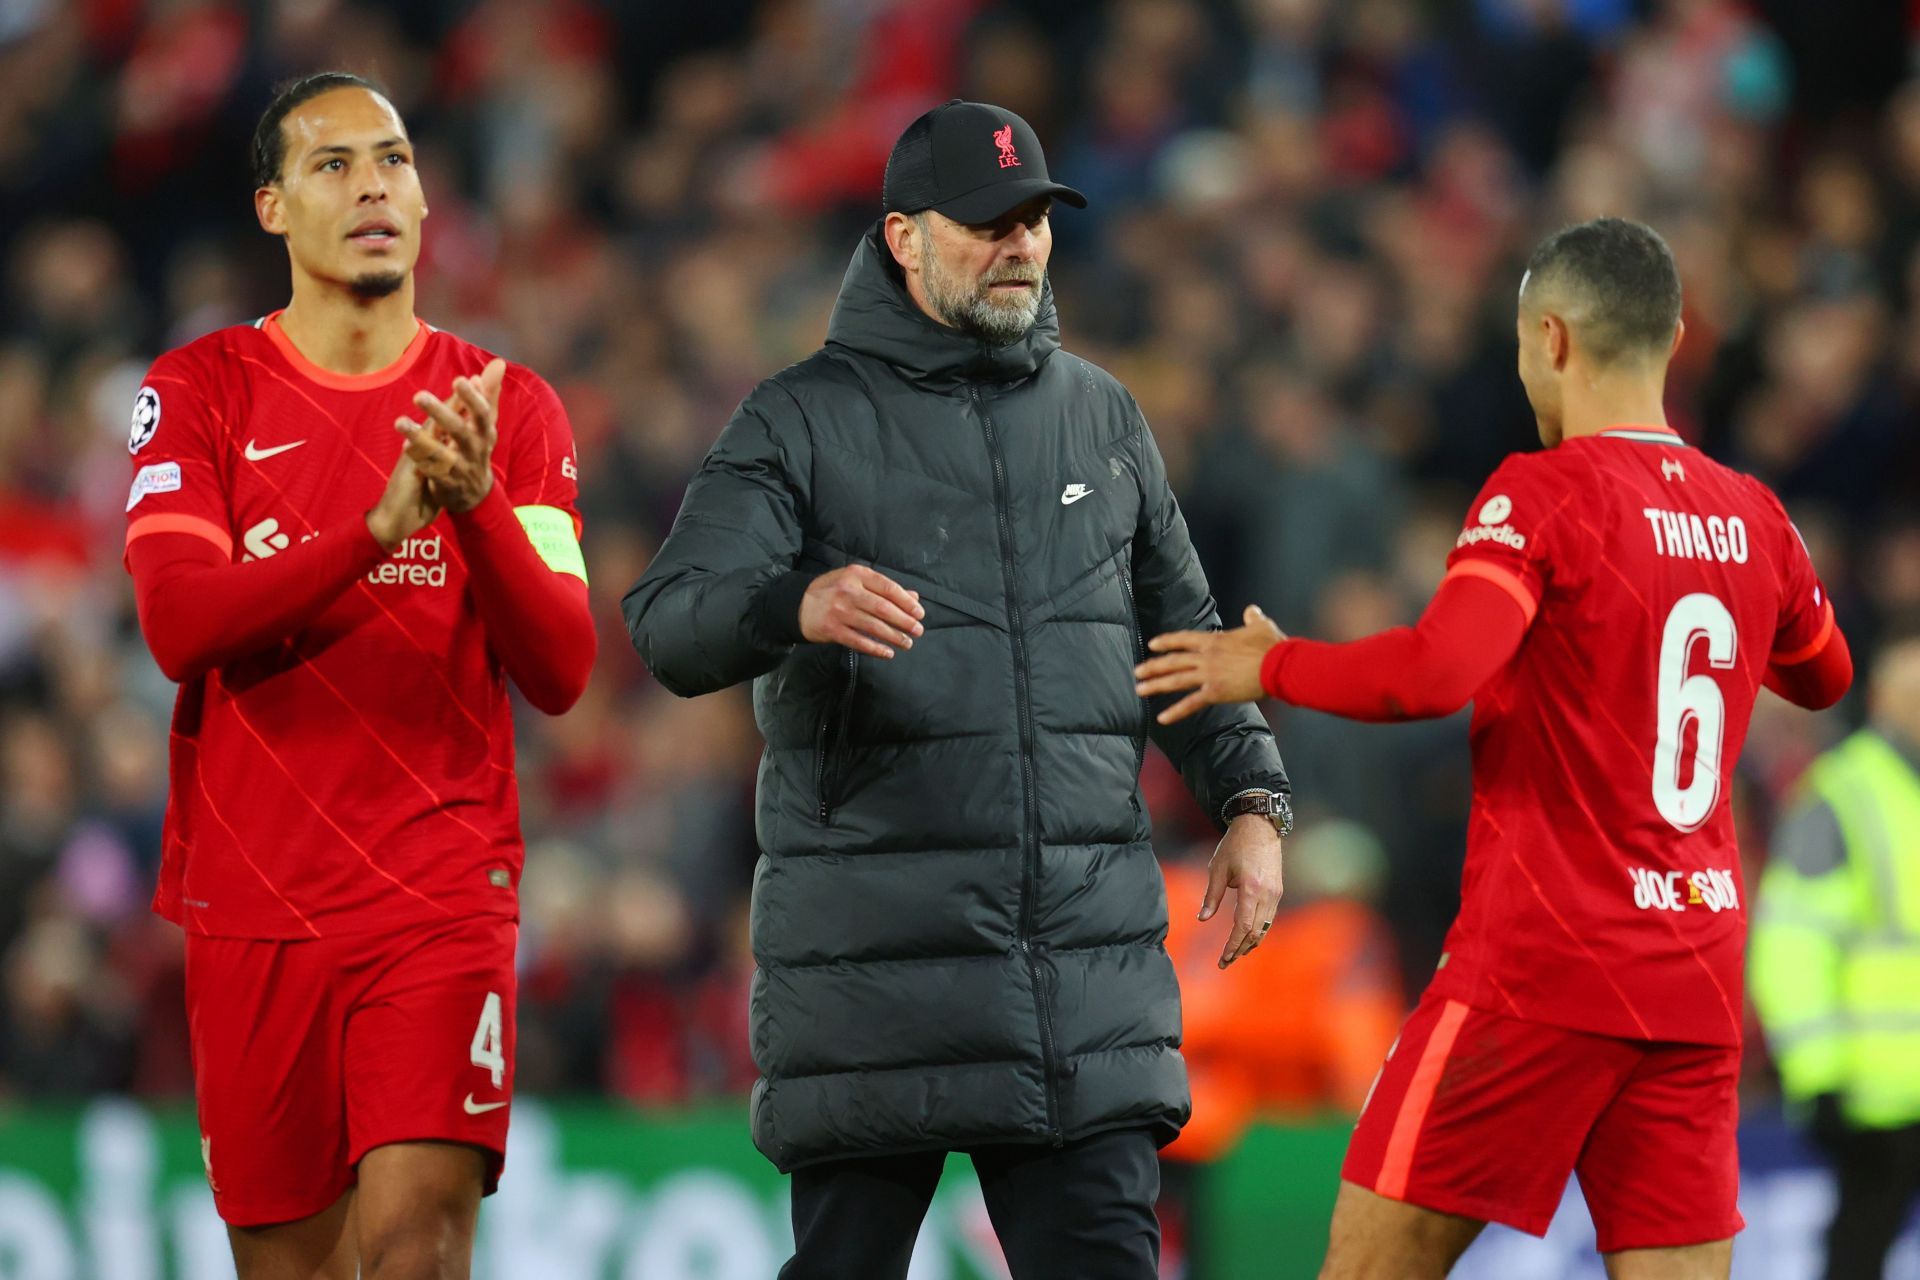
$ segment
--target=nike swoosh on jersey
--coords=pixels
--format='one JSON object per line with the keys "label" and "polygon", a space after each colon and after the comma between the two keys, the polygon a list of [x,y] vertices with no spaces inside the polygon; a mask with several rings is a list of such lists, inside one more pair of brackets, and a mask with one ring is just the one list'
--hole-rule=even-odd
{"label": "nike swoosh on jersey", "polygon": [[491,1103],[477,1104],[470,1093],[464,1099],[464,1108],[467,1114],[474,1115],[482,1114],[508,1106],[508,1101],[504,1100]]}
{"label": "nike swoosh on jersey", "polygon": [[1083,484],[1074,484],[1066,487],[1061,496],[1061,505],[1069,505],[1089,495],[1093,492],[1089,487]]}
{"label": "nike swoosh on jersey", "polygon": [[256,462],[285,452],[298,447],[306,443],[305,439],[270,448],[264,449],[258,448],[255,441],[249,440],[243,451],[247,460]]}

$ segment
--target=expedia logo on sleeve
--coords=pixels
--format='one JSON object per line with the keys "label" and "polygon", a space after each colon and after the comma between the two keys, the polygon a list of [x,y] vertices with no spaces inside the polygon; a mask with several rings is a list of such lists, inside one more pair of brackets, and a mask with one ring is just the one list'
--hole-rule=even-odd
{"label": "expedia logo on sleeve", "polygon": [[1527,538],[1506,523],[1512,514],[1513,504],[1507,495],[1499,494],[1491,497],[1481,507],[1477,515],[1478,525],[1462,531],[1456,542],[1456,548],[1462,548],[1489,541],[1518,550],[1525,549]]}

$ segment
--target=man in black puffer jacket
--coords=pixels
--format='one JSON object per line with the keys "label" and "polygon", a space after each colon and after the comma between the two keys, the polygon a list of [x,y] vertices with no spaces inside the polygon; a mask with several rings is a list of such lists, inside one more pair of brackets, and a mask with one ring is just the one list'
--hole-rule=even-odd
{"label": "man in black puffer jacket", "polygon": [[1176,1133],[1189,1112],[1175,975],[1163,947],[1168,910],[1137,781],[1149,732],[1227,833],[1213,860],[1207,911],[1237,890],[1224,965],[1256,944],[1278,905],[1288,784],[1268,728],[1252,706],[1222,706],[1163,729],[1133,689],[1143,635],[1221,625],[1154,442],[1132,397],[1107,373],[1061,350],[1046,273],[1053,199],[1084,207],[1084,197],[1049,180],[1037,139],[1022,119],[996,107],[955,101],[920,117],[897,142],[886,173],[886,216],[857,247],[820,352],[765,381],[746,398],[692,482],[670,537],[623,605],[635,646],[666,688],[689,697],[750,679],[766,749],[759,772],[751,1048],[763,1075],[751,1103],[755,1144],[793,1180],[797,1251],[782,1280],[901,1278],[947,1151],[970,1152],[1015,1277],[1149,1279],[1157,1273],[1157,1148]]}

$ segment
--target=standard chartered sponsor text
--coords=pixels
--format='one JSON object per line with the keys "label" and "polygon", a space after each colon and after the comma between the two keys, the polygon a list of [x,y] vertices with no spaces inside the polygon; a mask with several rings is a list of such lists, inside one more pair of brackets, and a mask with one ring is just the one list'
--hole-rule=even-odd
{"label": "standard chartered sponsor text", "polygon": [[[403,585],[441,587],[446,586],[448,570],[447,557],[442,535],[437,532],[411,536],[402,541],[389,556],[370,571],[364,580],[373,585]],[[243,534],[242,543],[246,551],[242,561],[268,558],[293,545],[277,519],[269,518],[251,527]],[[301,544],[318,537],[318,531],[309,531],[298,538]]]}
{"label": "standard chartered sponsor text", "polygon": [[431,536],[415,535],[404,540],[389,557],[368,573],[367,581],[375,585],[394,584],[440,587],[446,584],[447,572],[441,536],[437,533]]}

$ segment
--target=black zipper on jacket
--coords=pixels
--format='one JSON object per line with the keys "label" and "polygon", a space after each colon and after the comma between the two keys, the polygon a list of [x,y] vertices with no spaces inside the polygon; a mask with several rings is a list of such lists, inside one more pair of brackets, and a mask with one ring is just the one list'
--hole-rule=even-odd
{"label": "black zipper on jacket", "polygon": [[[1144,661],[1148,657],[1139,623],[1136,602],[1131,582],[1130,571],[1125,558],[1128,553],[1123,550],[1119,566],[1119,574],[1128,612],[1129,625],[1136,663]],[[1137,810],[1141,807],[1139,780],[1144,764],[1152,712],[1146,700],[1142,699],[1141,727],[1137,735],[1136,764],[1133,776],[1132,799]]]}
{"label": "black zipper on jacket", "polygon": [[1059,1120],[1057,1061],[1050,1004],[1032,942],[1033,910],[1039,868],[1037,791],[1034,774],[1034,737],[1027,656],[1017,588],[1015,559],[1011,530],[1010,499],[1003,455],[984,398],[975,387],[967,391],[981,420],[992,465],[1016,689],[1025,827],[1023,834],[1023,878],[1017,944],[1027,964],[1034,993],[1042,1047],[1045,1098],[1050,1141],[1057,1147],[1065,1143]]}
{"label": "black zipper on jacket", "polygon": [[829,764],[837,749],[844,749],[857,682],[858,652],[849,648],[844,650],[844,679],[837,716],[831,708],[821,719],[816,750],[816,783],[817,817],[822,827],[830,823],[833,810],[833,798],[829,789],[839,781],[837,771],[830,777]]}

